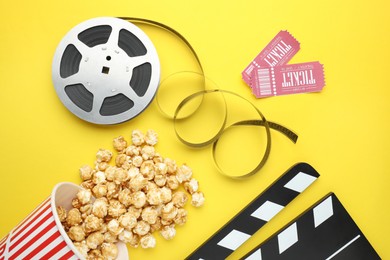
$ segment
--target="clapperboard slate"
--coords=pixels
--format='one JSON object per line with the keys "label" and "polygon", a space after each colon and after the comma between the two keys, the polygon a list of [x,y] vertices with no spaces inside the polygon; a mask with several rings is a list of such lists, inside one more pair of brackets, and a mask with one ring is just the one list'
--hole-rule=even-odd
{"label": "clapperboard slate", "polygon": [[300,194],[306,190],[319,177],[319,173],[310,165],[306,163],[298,163],[289,169],[279,178],[220,229],[186,258],[188,260],[197,260],[201,259],[210,260],[224,259],[234,252],[238,248],[256,232],[273,218]]}
{"label": "clapperboard slate", "polygon": [[312,207],[283,228],[270,238],[247,254],[241,259],[250,260],[276,260],[280,259],[297,260],[315,260],[320,259],[331,260],[372,260],[381,259],[338,199],[335,194],[331,193],[323,198]]}

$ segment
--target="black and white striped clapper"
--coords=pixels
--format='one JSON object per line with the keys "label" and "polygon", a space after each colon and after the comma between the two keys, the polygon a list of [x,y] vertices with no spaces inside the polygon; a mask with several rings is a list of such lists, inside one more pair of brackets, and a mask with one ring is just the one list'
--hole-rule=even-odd
{"label": "black and white striped clapper", "polygon": [[257,231],[268,222],[294,199],[315,181],[319,176],[318,172],[311,166],[306,163],[298,163],[287,171],[261,194],[257,197],[239,213],[234,217],[204,243],[185,259],[201,259],[210,260],[225,259],[247,240]]}
{"label": "black and white striped clapper", "polygon": [[305,212],[266,241],[254,249],[242,258],[246,260],[288,260],[292,259],[307,260],[319,259],[328,260],[374,260],[381,259],[340,202],[334,193],[330,193]]}

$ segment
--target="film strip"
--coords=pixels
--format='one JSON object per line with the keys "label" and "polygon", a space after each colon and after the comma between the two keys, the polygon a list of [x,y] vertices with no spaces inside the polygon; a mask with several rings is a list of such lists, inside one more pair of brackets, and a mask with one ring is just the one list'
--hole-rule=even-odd
{"label": "film strip", "polygon": [[343,206],[334,193],[330,193],[305,212],[266,241],[251,251],[241,259],[250,260],[259,259],[263,260],[294,259],[308,260],[317,259],[335,260],[356,259],[363,259],[372,260],[381,259],[369,242]]}
{"label": "film strip", "polygon": [[[202,91],[191,94],[182,100],[173,116],[166,112],[159,102],[159,92],[160,65],[156,51],[151,41],[135,24],[147,24],[164,30],[179,38],[188,47],[199,66],[200,71],[199,75],[205,78],[203,68],[197,53],[185,37],[171,27],[155,21],[141,18],[129,17],[114,18],[110,17],[102,17],[88,20],[76,26],[68,32],[57,47],[52,66],[52,76],[55,89],[61,101],[73,114],[86,121],[97,124],[117,124],[131,119],[139,114],[148,106],[155,96],[157,105],[162,113],[169,116],[175,121],[179,119],[177,115],[183,105],[195,97],[217,92],[236,96],[251,104],[259,116],[255,119],[237,122],[227,127],[224,122],[216,135],[203,143],[196,143],[183,139],[175,128],[176,135],[184,144],[194,147],[203,147],[213,143],[213,159],[220,173],[228,177],[239,178],[250,176],[259,171],[266,162],[269,156],[271,144],[270,128],[282,133],[295,143],[298,137],[294,132],[279,124],[267,121],[260,111],[248,100],[233,92],[218,89],[206,90],[205,84]],[[258,165],[250,172],[237,176],[224,172],[219,166],[215,158],[215,148],[221,135],[229,128],[242,125],[263,126],[266,133],[266,148],[263,156]]]}
{"label": "film strip", "polygon": [[298,163],[287,171],[266,190],[256,198],[204,243],[185,259],[224,259],[230,255],[246,241],[256,232],[273,218],[295,198],[313,183],[320,175],[313,167],[306,163]]}

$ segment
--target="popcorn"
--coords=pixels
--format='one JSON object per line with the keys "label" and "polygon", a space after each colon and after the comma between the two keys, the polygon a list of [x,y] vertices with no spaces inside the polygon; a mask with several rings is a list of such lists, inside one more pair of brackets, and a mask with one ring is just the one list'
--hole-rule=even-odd
{"label": "popcorn", "polygon": [[130,179],[133,179],[136,175],[140,173],[140,172],[139,168],[135,167],[136,166],[131,166],[128,170],[128,174]]}
{"label": "popcorn", "polygon": [[139,235],[142,236],[147,234],[150,230],[150,226],[146,221],[140,220],[142,221],[138,221],[137,225],[134,227],[133,231],[134,233]]}
{"label": "popcorn", "polygon": [[80,226],[72,226],[67,233],[69,237],[70,238],[74,241],[79,242],[84,240],[85,238],[85,233],[82,227]]}
{"label": "popcorn", "polygon": [[105,232],[104,235],[104,241],[108,243],[113,243],[117,242],[117,235],[115,235],[109,232]]}
{"label": "popcorn", "polygon": [[109,162],[111,160],[112,156],[112,152],[108,150],[103,149],[99,149],[99,150],[96,155],[96,158],[97,162]]}
{"label": "popcorn", "polygon": [[125,150],[125,154],[129,156],[135,156],[140,154],[140,148],[136,146],[132,145],[128,146]]}
{"label": "popcorn", "polygon": [[93,249],[88,252],[88,255],[87,260],[104,260],[104,258],[101,252],[101,250],[97,249]]}
{"label": "popcorn", "polygon": [[135,234],[134,234],[132,239],[129,243],[130,246],[134,248],[137,248],[139,246],[140,242],[139,236]]}
{"label": "popcorn", "polygon": [[88,248],[93,249],[97,249],[104,241],[104,235],[99,232],[94,232],[87,237],[86,241]]}
{"label": "popcorn", "polygon": [[124,229],[124,228],[120,226],[119,221],[115,219],[113,219],[109,221],[107,225],[107,228],[110,233],[116,236],[120,234]]}
{"label": "popcorn", "polygon": [[122,152],[127,146],[127,142],[122,135],[118,137],[113,140],[113,145],[114,149],[118,151],[118,152]]}
{"label": "popcorn", "polygon": [[109,166],[110,165],[106,162],[96,162],[95,165],[95,169],[99,171],[105,171]]}
{"label": "popcorn", "polygon": [[132,163],[134,166],[139,168],[142,164],[143,160],[143,157],[139,155],[135,156],[134,155],[132,162]]}
{"label": "popcorn", "polygon": [[98,171],[94,173],[92,177],[92,182],[95,184],[105,183],[106,182],[106,178],[105,173],[101,171]]}
{"label": "popcorn", "polygon": [[131,137],[132,139],[132,143],[136,146],[140,146],[145,142],[144,135],[140,130],[133,130],[132,133]]}
{"label": "popcorn", "polygon": [[115,199],[111,199],[110,201],[109,199],[108,215],[109,215],[115,218],[119,218],[118,217],[126,212],[126,209],[124,205],[117,200]]}
{"label": "popcorn", "polygon": [[173,220],[176,216],[178,212],[178,209],[174,206],[173,202],[171,202],[162,207],[162,219],[165,220]]}
{"label": "popcorn", "polygon": [[205,200],[204,196],[202,192],[196,192],[192,194],[192,197],[191,204],[196,207],[199,207],[203,205]]}
{"label": "popcorn", "polygon": [[126,170],[122,168],[117,168],[115,171],[113,181],[114,181],[116,185],[117,183],[118,185],[129,180],[130,178],[129,174],[128,174],[127,170]]}
{"label": "popcorn", "polygon": [[106,196],[108,189],[107,190],[107,185],[105,184],[99,184],[95,185],[92,189],[92,194],[94,197],[99,198]]}
{"label": "popcorn", "polygon": [[92,213],[92,204],[86,204],[88,205],[81,206],[79,210],[80,210],[83,220],[84,219],[89,215]]}
{"label": "popcorn", "polygon": [[69,226],[74,226],[80,224],[82,221],[81,214],[79,210],[75,208],[74,208],[70,210],[69,211],[67,215],[66,222]]}
{"label": "popcorn", "polygon": [[107,180],[109,181],[113,181],[116,169],[116,167],[114,166],[109,166],[105,171],[105,175]]}
{"label": "popcorn", "polygon": [[117,167],[120,167],[124,165],[126,161],[127,161],[131,158],[125,154],[120,154],[116,157],[115,162]]}
{"label": "popcorn", "polygon": [[150,224],[154,224],[156,221],[158,217],[158,211],[153,207],[149,206],[149,207],[144,208],[141,214],[142,219]]}
{"label": "popcorn", "polygon": [[103,219],[99,218],[94,215],[88,215],[84,220],[83,227],[86,233],[90,233],[98,230],[102,227],[103,221]]}
{"label": "popcorn", "polygon": [[163,204],[165,204],[171,201],[172,199],[172,192],[169,188],[165,187],[163,187],[160,189],[161,193],[161,199]]}
{"label": "popcorn", "polygon": [[57,209],[57,214],[61,222],[65,222],[67,217],[67,213],[66,209],[60,206],[58,206]]}
{"label": "popcorn", "polygon": [[120,216],[118,220],[121,226],[125,228],[126,230],[130,231],[136,226],[137,222],[137,217],[133,214],[129,212],[126,213]]}
{"label": "popcorn", "polygon": [[192,178],[189,182],[185,182],[184,185],[185,190],[189,193],[192,194],[197,191],[198,191],[199,185],[197,180]]}
{"label": "popcorn", "polygon": [[74,208],[78,208],[79,209],[82,205],[78,198],[74,198],[71,203]]}
{"label": "popcorn", "polygon": [[147,196],[147,200],[150,205],[158,205],[162,203],[161,192],[161,190],[159,189],[151,189],[153,190],[149,190],[146,196]]}
{"label": "popcorn", "polygon": [[146,197],[145,193],[141,191],[138,191],[132,194],[132,196],[131,201],[132,199],[132,204],[137,208],[142,208],[146,203]]}
{"label": "popcorn", "polygon": [[164,239],[169,240],[173,239],[173,238],[176,234],[176,229],[175,231],[174,225],[169,225],[171,226],[164,226],[160,232],[160,233]]}
{"label": "popcorn", "polygon": [[154,162],[151,160],[146,160],[141,164],[140,171],[143,176],[148,180],[152,180],[153,179],[155,175]]}
{"label": "popcorn", "polygon": [[77,198],[82,205],[84,205],[90,202],[92,197],[92,194],[90,190],[81,190],[76,194]]}
{"label": "popcorn", "polygon": [[92,189],[94,186],[95,184],[91,181],[93,180],[88,180],[83,182],[80,184],[80,188],[81,187],[85,189]]}
{"label": "popcorn", "polygon": [[92,214],[99,218],[104,218],[108,213],[108,204],[106,199],[105,198],[101,199],[99,198],[95,200],[92,206]]}
{"label": "popcorn", "polygon": [[147,130],[146,135],[144,137],[145,142],[150,145],[153,146],[157,144],[158,140],[158,136],[156,132],[152,130]]}
{"label": "popcorn", "polygon": [[118,236],[118,239],[123,242],[126,243],[128,243],[132,241],[133,237],[133,232],[127,230],[123,230]]}
{"label": "popcorn", "polygon": [[173,221],[174,219],[175,224],[182,225],[184,225],[186,223],[187,219],[187,214],[188,214],[186,210],[183,208],[179,208],[177,214],[174,218]]}
{"label": "popcorn", "polygon": [[165,163],[161,162],[157,162],[159,163],[155,163],[156,174],[161,175],[166,175],[168,172],[168,167]]}
{"label": "popcorn", "polygon": [[141,236],[140,243],[142,248],[154,248],[156,244],[156,240],[155,239],[151,234],[148,234],[146,235],[142,237]]}
{"label": "popcorn", "polygon": [[74,245],[78,251],[82,255],[86,258],[88,257],[88,251],[90,250],[85,240],[84,240],[80,242],[74,242]]}
{"label": "popcorn", "polygon": [[148,160],[153,158],[155,154],[155,150],[153,146],[146,145],[142,147],[141,151],[142,157],[144,160]]}
{"label": "popcorn", "polygon": [[191,180],[192,172],[191,168],[184,164],[185,165],[180,166],[177,170],[176,177],[179,182],[180,183]]}
{"label": "popcorn", "polygon": [[148,180],[140,173],[139,172],[136,176],[131,179],[128,185],[131,190],[135,191],[139,191],[145,187],[148,183]]}
{"label": "popcorn", "polygon": [[175,161],[169,158],[165,158],[164,162],[167,166],[167,172],[170,174],[175,174],[177,170],[177,166]]}
{"label": "popcorn", "polygon": [[119,195],[120,189],[118,185],[113,182],[108,182],[107,185],[107,193],[106,197],[110,199],[115,198],[117,198]]}
{"label": "popcorn", "polygon": [[153,233],[155,231],[161,230],[161,229],[163,226],[161,222],[161,218],[159,217],[158,216],[154,224],[151,224],[150,227],[151,227],[150,232]]}
{"label": "popcorn", "polygon": [[154,176],[154,181],[156,184],[157,185],[161,187],[165,185],[167,181],[167,179],[165,175],[161,175],[159,174]]}
{"label": "popcorn", "polygon": [[139,218],[141,214],[142,210],[142,208],[137,208],[134,206],[132,206],[128,208],[128,213],[129,213],[137,218]]}
{"label": "popcorn", "polygon": [[116,258],[118,255],[118,249],[116,245],[112,243],[103,243],[101,247],[102,254],[105,260],[106,259],[111,260]]}
{"label": "popcorn", "polygon": [[118,199],[125,207],[129,207],[130,206],[132,202],[131,191],[128,189],[127,188],[123,189],[123,190],[119,192]]}
{"label": "popcorn", "polygon": [[187,194],[181,191],[177,191],[179,192],[175,192],[172,196],[172,200],[173,204],[174,205],[180,208],[184,207],[188,199]]}
{"label": "popcorn", "polygon": [[168,176],[167,181],[167,185],[171,190],[175,190],[178,189],[178,188],[180,184],[175,175],[170,175],[172,176]]}
{"label": "popcorn", "polygon": [[85,189],[79,191],[71,201],[73,208],[68,211],[61,207],[57,207],[58,216],[71,240],[82,255],[87,259],[115,259],[118,254],[118,249],[114,243],[121,241],[133,247],[152,248],[156,246],[156,240],[152,233],[159,231],[163,238],[169,240],[174,238],[176,234],[175,226],[186,224],[188,212],[184,207],[191,194],[191,204],[196,207],[202,206],[205,200],[203,193],[199,191],[199,182],[193,178],[191,168],[185,164],[178,167],[175,161],[169,158],[163,158],[154,147],[158,141],[157,133],[152,130],[148,130],[145,135],[139,130],[133,130],[131,136],[132,142],[129,146],[123,135],[113,139],[113,147],[117,153],[114,159],[111,151],[104,149],[98,149],[94,169],[86,164],[79,169],[82,182],[80,186]]}
{"label": "popcorn", "polygon": [[87,165],[83,165],[79,170],[81,179],[84,181],[92,179],[91,178],[93,173],[93,169],[89,166]]}
{"label": "popcorn", "polygon": [[153,158],[153,162],[157,165],[159,163],[163,163],[164,161],[163,157],[158,153],[156,152]]}

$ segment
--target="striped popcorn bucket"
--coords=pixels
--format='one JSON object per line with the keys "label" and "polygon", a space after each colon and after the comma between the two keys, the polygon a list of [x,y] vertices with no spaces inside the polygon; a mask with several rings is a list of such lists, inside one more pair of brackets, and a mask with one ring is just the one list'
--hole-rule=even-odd
{"label": "striped popcorn bucket", "polygon": [[[47,259],[59,260],[72,259],[85,259],[77,250],[63,228],[56,211],[56,206],[61,206],[68,210],[72,208],[71,203],[72,199],[76,196],[77,192],[82,188],[74,184],[64,182],[56,185],[53,190],[51,196],[42,203],[5,237],[0,240],[0,260],[11,260],[38,259],[42,260]],[[117,243],[119,253],[117,259],[125,260],[129,259],[126,245],[123,243]]]}

